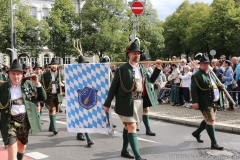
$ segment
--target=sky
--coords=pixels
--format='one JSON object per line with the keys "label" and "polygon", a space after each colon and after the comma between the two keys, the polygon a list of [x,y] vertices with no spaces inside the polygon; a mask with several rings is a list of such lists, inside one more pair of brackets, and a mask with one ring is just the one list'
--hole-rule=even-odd
{"label": "sky", "polygon": [[[175,12],[176,10],[179,6],[184,0],[151,0],[154,9],[157,9],[158,14],[158,18],[161,20],[165,20],[165,18]],[[192,4],[196,2],[202,2],[210,4],[214,1],[212,0],[190,0],[188,1]]]}

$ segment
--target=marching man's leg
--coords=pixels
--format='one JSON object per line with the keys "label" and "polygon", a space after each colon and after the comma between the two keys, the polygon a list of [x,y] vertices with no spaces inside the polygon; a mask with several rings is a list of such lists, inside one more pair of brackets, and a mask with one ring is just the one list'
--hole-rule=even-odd
{"label": "marching man's leg", "polygon": [[149,117],[148,113],[149,113],[150,108],[148,106],[147,108],[143,108],[143,114],[142,119],[146,129],[146,135],[153,136],[157,135],[156,134],[152,132],[150,128]]}

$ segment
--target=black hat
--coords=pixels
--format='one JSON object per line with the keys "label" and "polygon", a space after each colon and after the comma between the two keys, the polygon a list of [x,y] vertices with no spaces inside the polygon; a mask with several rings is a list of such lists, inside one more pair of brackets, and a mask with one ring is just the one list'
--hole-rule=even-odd
{"label": "black hat", "polygon": [[50,65],[58,65],[58,63],[56,58],[52,58]]}
{"label": "black hat", "polygon": [[104,63],[109,62],[109,59],[105,57],[100,59],[100,63]]}
{"label": "black hat", "polygon": [[22,65],[22,69],[29,69],[30,68],[26,63],[25,61]]}
{"label": "black hat", "polygon": [[45,63],[44,68],[50,68],[50,67],[47,63],[46,65]]}
{"label": "black hat", "polygon": [[3,65],[2,71],[8,71],[8,67],[4,66]]}
{"label": "black hat", "polygon": [[140,49],[139,45],[135,42],[132,42],[130,46],[126,48],[127,51],[126,52],[127,54],[133,51],[140,52],[141,55],[143,53]]}
{"label": "black hat", "polygon": [[226,60],[223,62],[228,63],[229,67],[231,65],[231,61],[230,60]]}
{"label": "black hat", "polygon": [[17,59],[15,59],[12,63],[10,69],[6,72],[13,71],[19,71],[24,72],[23,69],[22,65],[19,63]]}
{"label": "black hat", "polygon": [[209,58],[207,54],[208,53],[203,53],[203,55],[202,55],[199,63],[203,63],[201,62],[206,63],[210,63]]}
{"label": "black hat", "polygon": [[149,58],[148,58],[146,54],[141,54],[140,57],[140,61],[147,61],[151,59]]}
{"label": "black hat", "polygon": [[33,68],[34,71],[37,67],[38,68],[42,69],[42,68],[39,63],[36,62]]}
{"label": "black hat", "polygon": [[77,62],[80,63],[89,63],[89,62],[85,60],[85,59],[81,54],[78,58]]}

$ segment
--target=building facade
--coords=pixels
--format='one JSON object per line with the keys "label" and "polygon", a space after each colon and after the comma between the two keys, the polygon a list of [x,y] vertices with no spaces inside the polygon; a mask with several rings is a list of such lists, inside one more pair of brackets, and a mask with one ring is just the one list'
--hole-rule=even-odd
{"label": "building facade", "polygon": [[[40,21],[46,19],[49,15],[50,11],[54,4],[54,0],[22,0],[22,3],[25,5],[31,6],[32,7],[31,11],[31,15],[35,18]],[[21,56],[20,58],[20,62],[22,63],[26,63],[30,65],[36,62],[40,63],[43,67],[43,65],[51,62],[51,60],[54,56],[54,54],[46,47],[44,47],[42,52],[40,53],[38,57],[33,57]],[[76,57],[66,55],[65,57],[65,61],[64,63],[62,58],[57,58],[60,64],[69,64],[76,63]],[[76,13],[79,13],[84,5],[86,1],[87,0],[73,0],[73,3],[76,9]],[[91,62],[89,63],[94,63],[99,61],[99,60],[98,56],[93,56],[91,57],[86,57],[87,61]]]}

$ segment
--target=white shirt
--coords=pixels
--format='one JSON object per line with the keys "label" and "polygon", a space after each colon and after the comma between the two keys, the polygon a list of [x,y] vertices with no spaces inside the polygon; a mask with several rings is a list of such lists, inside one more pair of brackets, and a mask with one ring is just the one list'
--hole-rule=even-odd
{"label": "white shirt", "polygon": [[[10,88],[11,100],[15,100],[19,98],[23,98],[22,97],[21,85],[19,83],[19,85],[15,87],[11,86]],[[25,105],[12,105],[11,112],[12,115],[17,115],[21,113],[26,113],[26,110]]]}
{"label": "white shirt", "polygon": [[[57,93],[56,86],[56,84],[52,84],[52,93]],[[55,79],[55,75],[57,75],[53,72],[51,72],[52,80],[53,81],[57,81]]]}
{"label": "white shirt", "polygon": [[[220,93],[218,88],[214,89],[213,88],[214,96],[214,100],[212,101],[216,101],[215,102],[219,100],[219,97]],[[208,74],[210,75],[210,78],[212,85],[216,85],[216,84],[213,79],[211,75],[212,74]]]}
{"label": "white shirt", "polygon": [[133,66],[130,62],[128,63],[132,66],[135,73],[135,78],[138,79],[142,79],[142,76],[139,65],[137,66]]}

